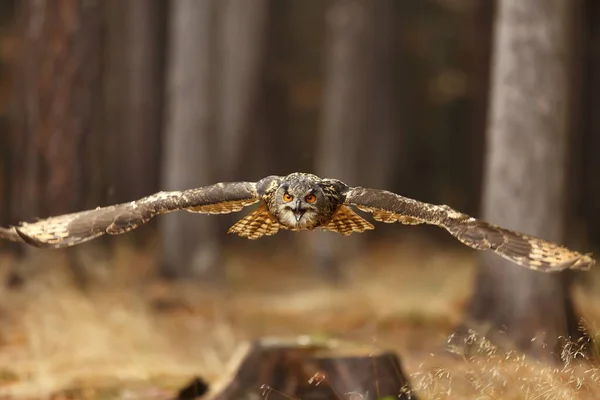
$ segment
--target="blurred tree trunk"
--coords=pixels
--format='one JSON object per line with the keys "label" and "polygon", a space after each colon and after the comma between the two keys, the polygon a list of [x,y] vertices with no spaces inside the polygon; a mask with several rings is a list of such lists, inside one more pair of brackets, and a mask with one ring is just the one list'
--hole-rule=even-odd
{"label": "blurred tree trunk", "polygon": [[[397,190],[403,193],[411,189],[411,180],[408,173],[411,155],[408,151],[404,116],[400,102],[407,93],[400,81],[400,76],[406,72],[405,63],[398,58],[399,41],[403,28],[400,27],[399,4],[392,0],[376,0],[368,2],[367,13],[367,85],[368,89],[365,104],[367,108],[367,126],[360,135],[360,154],[356,160],[369,160],[360,164],[355,184],[390,190]],[[397,226],[386,224],[380,224],[375,231],[369,232],[360,237],[361,241],[375,241],[398,232]]]}
{"label": "blurred tree trunk", "polygon": [[360,165],[361,173],[358,178],[363,185],[380,188],[389,188],[392,183],[394,177],[400,181],[405,181],[406,175],[406,148],[403,144],[404,135],[400,128],[398,89],[396,79],[399,67],[396,63],[395,52],[399,19],[394,4],[394,0],[375,0],[370,2],[366,11],[367,33],[366,43],[367,73],[368,100],[362,107],[368,106],[368,129],[364,126],[361,135],[361,141],[366,152],[363,157],[371,161]]}
{"label": "blurred tree trunk", "polygon": [[[25,0],[17,3],[17,22],[19,54],[14,65],[13,86],[12,132],[10,136],[11,162],[11,188],[10,222],[14,223],[82,210],[90,198],[87,194],[93,186],[90,180],[92,166],[88,159],[91,140],[97,131],[100,107],[101,71],[101,45],[102,31],[100,5],[98,0]],[[78,284],[83,285],[87,280],[87,275],[77,257],[77,252],[68,252],[70,267]],[[8,281],[15,282],[22,280],[18,275],[28,273],[20,269],[15,271]],[[19,250],[29,254],[36,249],[21,246]]]}
{"label": "blurred tree trunk", "polygon": [[[7,46],[10,50],[10,44],[16,42],[15,37],[14,29],[7,29],[7,26],[12,27],[10,23],[14,18],[14,10],[15,6],[14,1],[8,1],[0,2],[0,42],[5,50],[0,53],[0,225],[5,226],[15,222],[10,220],[10,206],[11,190],[10,168],[12,153],[10,146],[10,142],[9,111],[7,105],[10,103],[11,95],[10,91],[12,76],[15,70],[10,70],[16,56],[13,51],[6,51]],[[0,243],[0,249],[9,243],[8,242]]]}
{"label": "blurred tree trunk", "polygon": [[[106,137],[110,138],[111,169],[110,177],[111,187],[108,203],[118,203],[134,200],[158,191],[160,170],[160,137],[163,125],[164,59],[166,33],[166,13],[167,9],[165,0],[131,0],[125,1],[111,0],[106,3],[108,9],[107,74],[106,100],[107,116]],[[150,230],[144,229],[133,232],[129,238],[147,236]]]}
{"label": "blurred tree trunk", "polygon": [[587,228],[589,238],[594,241],[595,245],[600,248],[600,203],[600,179],[598,179],[598,171],[600,171],[600,157],[598,157],[598,149],[600,149],[600,103],[600,2],[593,0],[586,0],[584,13],[585,56],[584,74],[582,87],[583,91],[581,102],[582,107],[583,133],[582,143],[583,155],[582,169],[583,173],[581,177],[582,193],[586,193],[580,197],[580,206],[576,208],[584,212],[582,216],[588,221]]}
{"label": "blurred tree trunk", "polygon": [[219,133],[219,169],[217,179],[235,180],[239,169],[242,150],[246,143],[252,148],[255,143],[248,143],[246,139],[256,121],[254,117],[259,106],[257,101],[260,96],[261,80],[265,57],[268,5],[268,0],[222,0],[218,3],[219,9],[218,52],[218,75],[218,118],[216,122]]}
{"label": "blurred tree trunk", "polygon": [[[210,144],[214,143],[215,127],[213,98],[214,32],[213,19],[215,11],[215,1],[179,0],[171,3],[169,30],[169,48],[167,74],[166,107],[162,181],[162,190],[183,190],[213,183],[215,157],[211,157]],[[217,244],[215,228],[216,218],[212,216],[180,212],[162,216],[159,222],[162,240],[162,274],[171,277],[189,277],[218,279],[223,271],[219,266],[220,250]]]}
{"label": "blurred tree trunk", "polygon": [[[3,119],[0,126],[0,226],[7,226],[16,222],[10,218],[11,190],[11,171],[10,166],[12,158],[8,131],[8,129]],[[0,251],[5,247],[12,249],[16,249],[17,246],[13,243],[6,241],[0,242]]]}
{"label": "blurred tree trunk", "polygon": [[[565,242],[566,176],[571,102],[572,38],[574,11],[577,3],[570,0],[499,0],[495,31],[491,108],[488,130],[486,167],[483,200],[483,217],[493,223],[558,242]],[[490,325],[492,334],[502,330],[508,339],[522,349],[541,356],[549,355],[561,345],[559,336],[577,336],[577,321],[570,296],[567,275],[538,273],[512,264],[487,251],[482,257],[469,310],[470,318]]]}
{"label": "blurred tree trunk", "polygon": [[[259,147],[266,145],[265,141],[250,133],[256,132],[260,119],[263,74],[265,59],[268,12],[268,0],[221,0],[217,3],[216,18],[217,22],[214,82],[215,116],[215,126],[218,133],[214,147],[220,156],[216,160],[214,181],[248,180],[259,179],[261,176],[248,176],[248,170],[240,171],[244,149],[253,155],[247,159],[253,165],[258,157],[269,157]],[[219,230],[217,236],[220,243],[230,240],[240,240],[232,236],[226,237],[223,233],[241,216],[237,214],[222,215],[217,222]],[[258,137],[264,138],[262,134]]]}
{"label": "blurred tree trunk", "polygon": [[18,2],[18,14],[20,54],[15,66],[14,87],[13,132],[10,145],[13,156],[11,189],[12,195],[11,222],[77,211],[84,207],[85,194],[88,189],[89,166],[85,156],[88,141],[94,132],[99,99],[100,79],[101,30],[99,4],[98,0],[63,0],[59,1],[39,0],[26,0]]}
{"label": "blurred tree trunk", "polygon": [[[263,66],[268,4],[266,0],[229,0],[221,2],[210,1],[202,2],[183,1],[173,3],[170,38],[171,54],[169,68],[167,134],[165,142],[165,188],[174,190],[199,186],[224,180],[236,180],[244,145],[252,152],[255,145],[248,140],[256,115]],[[221,249],[225,230],[216,229],[229,219],[204,216],[200,219],[182,213],[165,219],[162,231],[164,243],[164,260],[165,272],[170,275],[201,275],[213,280],[221,280],[225,272],[221,263]]]}
{"label": "blurred tree trunk", "polygon": [[469,93],[468,99],[470,112],[465,116],[468,120],[469,126],[464,141],[467,147],[465,156],[466,160],[464,171],[467,182],[464,194],[466,198],[463,212],[473,214],[480,214],[482,189],[485,139],[485,135],[481,133],[485,131],[489,108],[490,70],[495,2],[491,1],[474,2],[472,14],[469,18],[469,22],[464,31],[461,49],[467,60],[466,74],[470,77],[468,81]]}
{"label": "blurred tree trunk", "polygon": [[[327,12],[326,21],[328,32],[329,48],[326,54],[325,83],[321,122],[321,130],[317,144],[316,171],[321,176],[341,179],[351,184],[358,182],[362,171],[370,162],[364,163],[359,154],[361,139],[367,129],[369,110],[368,98],[370,81],[368,57],[369,41],[368,33],[372,23],[366,3],[359,0],[336,0]],[[340,278],[340,265],[353,255],[348,249],[355,247],[362,238],[357,234],[344,238],[333,232],[314,232],[310,238],[316,257],[316,265],[325,278],[337,282]],[[379,132],[369,132],[376,137]],[[348,246],[351,240],[355,246]]]}
{"label": "blurred tree trunk", "polygon": [[[0,126],[0,151],[0,226],[6,226],[13,223],[14,225],[15,221],[10,221],[9,214],[9,207],[11,194],[10,189],[11,184],[10,173],[10,153],[9,136],[6,132],[8,129],[4,126]],[[9,242],[0,243],[0,247],[2,247]]]}

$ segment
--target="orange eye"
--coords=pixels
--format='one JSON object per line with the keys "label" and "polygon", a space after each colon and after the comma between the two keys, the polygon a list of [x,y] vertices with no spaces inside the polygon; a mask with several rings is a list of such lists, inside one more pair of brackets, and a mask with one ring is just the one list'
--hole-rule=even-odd
{"label": "orange eye", "polygon": [[287,193],[286,192],[283,196],[283,200],[286,202],[289,202],[293,200],[293,196]]}
{"label": "orange eye", "polygon": [[305,197],[305,201],[309,203],[314,203],[316,200],[316,196],[314,194],[310,194]]}

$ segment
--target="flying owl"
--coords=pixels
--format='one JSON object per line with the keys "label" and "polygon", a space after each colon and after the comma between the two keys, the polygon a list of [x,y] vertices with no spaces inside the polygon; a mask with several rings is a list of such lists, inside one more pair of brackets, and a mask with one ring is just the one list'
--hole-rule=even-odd
{"label": "flying owl", "polygon": [[157,215],[180,210],[197,213],[222,214],[240,211],[247,206],[259,203],[257,208],[234,224],[228,231],[252,240],[275,234],[281,229],[296,231],[322,229],[337,232],[344,235],[375,229],[373,225],[355,212],[352,207],[373,214],[373,220],[388,223],[398,222],[411,225],[426,223],[442,227],[464,244],[478,250],[492,250],[500,256],[526,268],[546,272],[553,272],[568,269],[588,270],[596,261],[588,254],[581,254],[551,242],[493,225],[457,211],[447,206],[424,203],[383,190],[349,186],[337,179],[323,179],[309,173],[293,173],[286,176],[268,176],[256,182],[234,182],[222,183],[181,191],[160,192],[135,201],[58,216],[7,228],[0,228],[0,238],[24,243],[41,248],[60,248],[76,245],[106,234],[117,235],[131,231]]}

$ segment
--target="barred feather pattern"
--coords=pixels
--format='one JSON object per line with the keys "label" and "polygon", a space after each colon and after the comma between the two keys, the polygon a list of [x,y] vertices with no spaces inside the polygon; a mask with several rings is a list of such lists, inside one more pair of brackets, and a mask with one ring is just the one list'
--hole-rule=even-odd
{"label": "barred feather pattern", "polygon": [[345,236],[349,235],[355,232],[361,233],[367,230],[373,230],[374,226],[356,213],[348,207],[343,205],[340,205],[330,221],[327,225],[323,227],[326,230],[337,232]]}
{"label": "barred feather pattern", "polygon": [[276,234],[279,230],[281,226],[279,223],[268,210],[266,205],[263,202],[257,209],[234,224],[228,231],[228,233],[235,233],[241,237],[244,237],[253,240],[257,239],[263,236],[270,236]]}
{"label": "barred feather pattern", "polygon": [[492,250],[500,256],[523,267],[542,272],[557,272],[567,269],[588,270],[595,264],[595,260],[588,254],[582,254],[552,242],[494,225],[459,212],[445,205],[435,205],[421,202],[386,191],[358,187],[349,189],[346,195],[346,204],[355,206],[361,210],[372,213],[375,220],[388,223],[399,222],[406,224],[419,224],[424,223],[438,226],[444,228],[462,243],[477,250]]}
{"label": "barred feather pattern", "polygon": [[13,238],[15,232],[23,242],[37,247],[50,248],[58,248],[67,247],[86,242],[105,234],[116,235],[126,233],[135,229],[144,224],[157,215],[182,210],[213,214],[221,214],[239,211],[245,206],[260,201],[255,182],[233,182],[231,183],[220,183],[199,188],[182,191],[159,192],[135,201],[52,217],[29,223],[22,223],[0,237]]}
{"label": "barred feather pattern", "polygon": [[558,272],[566,269],[589,270],[595,262],[588,254],[581,254],[559,245],[542,239],[510,230],[472,218],[470,218],[459,223],[452,224],[446,229],[465,245],[480,250],[491,250],[502,257],[522,266],[541,272]]}
{"label": "barred feather pattern", "polygon": [[[227,182],[181,191],[160,192],[135,201],[53,217],[0,229],[0,239],[16,242],[23,242],[37,247],[54,248],[67,247],[88,241],[104,234],[116,235],[128,232],[147,222],[155,216],[179,210],[209,214],[224,214],[239,211],[252,204],[262,202],[257,209],[233,225],[228,232],[250,239],[273,235],[281,229],[298,230],[312,230],[318,227],[345,235],[375,229],[372,225],[353,211],[350,207],[371,213],[374,220],[385,223],[428,224],[442,227],[462,243],[477,250],[490,250],[502,257],[526,268],[544,272],[554,272],[569,269],[587,270],[596,263],[590,254],[582,254],[546,240],[500,227],[459,212],[445,205],[428,204],[387,191],[360,187],[350,187],[337,179],[322,179],[315,175],[304,173],[293,173],[286,176],[270,175],[256,182]],[[288,191],[300,201],[293,206],[304,213],[299,216],[293,213],[290,203],[281,203],[282,195]],[[307,193],[313,193],[319,200],[306,201]]]}

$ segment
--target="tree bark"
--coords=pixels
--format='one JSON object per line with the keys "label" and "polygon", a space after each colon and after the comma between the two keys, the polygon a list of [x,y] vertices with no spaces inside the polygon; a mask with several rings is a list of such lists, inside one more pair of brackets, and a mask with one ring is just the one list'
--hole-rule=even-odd
{"label": "tree bark", "polygon": [[596,247],[600,249],[600,209],[598,205],[600,201],[600,179],[598,179],[598,171],[600,171],[600,159],[597,152],[600,147],[600,115],[598,111],[600,104],[600,3],[594,0],[586,0],[583,23],[585,39],[585,56],[584,61],[583,94],[581,99],[583,127],[582,144],[583,153],[581,185],[584,195],[580,196],[578,209],[583,211],[583,216],[588,223],[586,228],[590,240],[594,241]]}
{"label": "tree bark", "polygon": [[[229,181],[241,179],[252,180],[261,177],[246,175],[248,170],[240,171],[245,150],[252,155],[246,161],[255,164],[257,158],[269,156],[257,147],[266,145],[264,140],[250,134],[257,130],[260,119],[262,91],[262,81],[266,56],[268,9],[268,0],[222,0],[217,2],[216,17],[217,21],[214,73],[215,124],[217,132],[214,150],[220,155],[215,160],[214,181]],[[232,237],[226,237],[222,234],[240,217],[236,214],[222,215],[218,222],[218,242],[223,243],[229,240],[237,240]]]}
{"label": "tree bark", "polygon": [[219,43],[218,50],[218,109],[217,128],[219,132],[218,148],[220,153],[218,179],[233,179],[239,169],[243,146],[255,120],[254,116],[257,110],[261,79],[265,57],[266,34],[267,30],[268,4],[267,0],[221,0],[219,4],[219,29],[217,37]]}
{"label": "tree bark", "polygon": [[[395,353],[388,351],[366,352],[362,349],[347,345],[331,346],[326,343],[300,343],[295,340],[280,340],[276,338],[267,338],[263,340],[243,343],[239,348],[227,368],[231,373],[224,377],[211,388],[201,384],[195,388],[205,393],[203,397],[208,400],[237,400],[254,399],[258,397],[273,399],[335,399],[346,398],[352,400],[357,399],[386,398],[411,399],[418,400],[417,396],[410,388],[400,360]],[[193,390],[186,390],[197,395]]]}
{"label": "tree bark", "polygon": [[11,219],[13,223],[20,221],[77,211],[84,207],[85,193],[88,187],[89,166],[85,157],[87,144],[95,129],[95,113],[98,109],[98,96],[100,85],[100,46],[101,32],[99,4],[96,0],[25,1],[18,2],[18,12],[21,47],[21,57],[15,68],[14,80],[15,86],[11,148],[14,155],[12,168],[12,204]]}
{"label": "tree bark", "polygon": [[[9,145],[11,150],[10,224],[78,211],[86,208],[86,200],[90,200],[89,192],[92,185],[90,181],[92,166],[88,158],[91,140],[97,131],[100,106],[101,72],[101,15],[99,2],[95,0],[24,0],[17,3],[17,15],[19,54],[13,75],[13,101],[11,113],[12,126]],[[77,282],[81,285],[85,284],[87,275],[75,256],[76,252],[69,252],[69,265]],[[23,270],[15,270],[10,280],[14,282],[22,280]],[[28,255],[36,249],[29,247],[20,247],[21,255]]]}
{"label": "tree bark", "polygon": [[[234,180],[240,166],[243,146],[247,143],[257,109],[263,63],[268,4],[266,0],[230,0],[218,2],[208,0],[200,4],[184,2],[173,3],[171,41],[172,50],[169,78],[169,117],[165,147],[166,151],[165,184],[171,189],[197,186],[218,181]],[[168,270],[179,267],[180,271],[189,270],[193,275],[206,274],[213,279],[222,279],[224,271],[219,266],[224,231],[218,230],[229,218],[225,216],[220,220],[204,217],[202,221],[190,219],[190,215],[170,216],[171,222],[164,222],[163,231],[165,250],[165,265]],[[196,18],[202,18],[202,23],[193,23]]]}
{"label": "tree bark", "polygon": [[[484,179],[483,218],[493,223],[558,242],[564,242],[566,174],[571,103],[572,33],[575,2],[568,0],[501,0],[498,5],[495,29],[490,118],[488,122],[486,169]],[[524,269],[487,252],[482,257],[475,284],[475,290],[468,312],[475,321],[489,324],[492,332],[503,331],[508,340],[522,349],[541,356],[546,356],[561,344],[559,336],[577,335],[577,321],[570,297],[567,274],[543,274]]]}
{"label": "tree bark", "polygon": [[164,58],[166,34],[166,0],[129,0],[125,2],[112,0],[107,3],[109,19],[107,49],[108,68],[107,81],[107,119],[110,123],[108,132],[113,136],[111,154],[113,155],[112,170],[113,193],[110,201],[116,203],[130,201],[158,191],[159,177],[160,136],[163,125]]}
{"label": "tree bark", "polygon": [[[107,23],[105,107],[106,112],[105,125],[106,134],[102,138],[111,160],[110,164],[103,163],[98,165],[99,173],[104,173],[106,183],[103,187],[106,202],[111,204],[125,202],[143,197],[159,190],[160,162],[160,146],[163,127],[164,61],[166,34],[166,0],[136,0],[126,1],[110,0],[105,3],[107,10]],[[141,244],[153,233],[153,229],[137,230],[125,238]]]}
{"label": "tree bark", "polygon": [[[320,176],[336,178],[350,183],[357,182],[364,164],[359,161],[359,148],[368,123],[369,109],[366,99],[369,93],[369,65],[367,61],[368,47],[368,25],[369,21],[368,8],[364,2],[357,0],[336,0],[327,12],[326,21],[328,32],[329,47],[326,55],[325,82],[320,131],[317,143],[316,170]],[[316,258],[315,264],[324,278],[337,283],[341,279],[340,264],[346,261],[343,257],[352,257],[348,248],[355,248],[361,239],[357,234],[344,239],[337,234],[329,232],[314,232],[309,240]],[[354,246],[349,246],[349,241],[353,242]]]}
{"label": "tree bark", "polygon": [[[215,128],[212,87],[215,38],[213,20],[215,5],[213,1],[179,0],[171,3],[170,18],[168,68],[166,99],[166,123],[163,150],[162,190],[179,190],[212,184],[215,158],[211,157],[211,144],[214,140]],[[162,273],[171,277],[191,277],[218,278],[222,272],[218,265],[220,250],[215,240],[215,217],[181,212],[162,216],[159,222],[162,240]]]}
{"label": "tree bark", "polygon": [[[11,96],[9,88],[12,80],[12,76],[17,70],[10,67],[15,63],[15,58],[14,52],[6,51],[0,53],[0,89],[0,226],[6,226],[11,223],[10,218],[11,181],[10,176],[10,170],[11,160],[13,156],[10,145],[10,129],[8,121],[10,117],[7,107],[8,100]],[[5,25],[14,19],[14,6],[16,5],[11,2],[2,2],[0,5],[0,25]],[[14,30],[6,30],[4,29],[0,31],[0,40],[4,43],[11,42],[15,42],[15,34]],[[1,250],[7,243],[0,243]]]}
{"label": "tree bark", "polygon": [[368,6],[366,16],[366,55],[367,59],[366,76],[368,91],[368,129],[364,128],[361,133],[361,140],[364,157],[371,161],[360,166],[361,172],[358,178],[363,185],[380,188],[388,188],[392,185],[394,180],[406,182],[406,166],[407,154],[404,142],[404,131],[401,127],[401,117],[399,113],[399,95],[397,73],[403,66],[398,65],[396,57],[399,19],[395,7],[394,0],[373,0]]}
{"label": "tree bark", "polygon": [[467,161],[463,170],[466,174],[467,187],[469,188],[464,194],[467,200],[463,212],[473,214],[480,214],[482,199],[482,190],[485,138],[482,134],[485,130],[489,111],[490,87],[490,71],[492,52],[493,20],[495,11],[495,2],[485,1],[474,3],[467,25],[462,31],[462,45],[459,51],[466,57],[466,73],[469,77],[468,82],[468,96],[466,100],[469,104],[469,112],[463,117],[468,118],[468,129],[465,133],[464,141],[467,145],[465,157]]}

